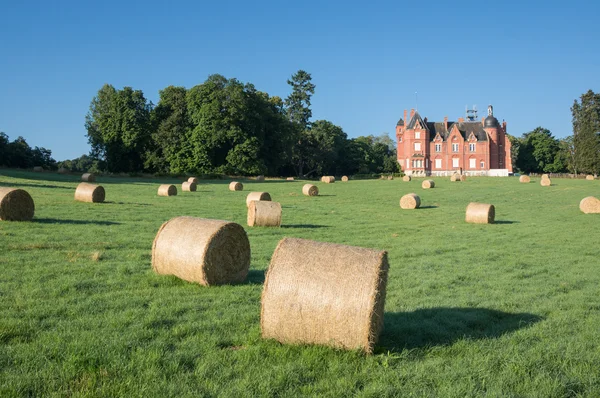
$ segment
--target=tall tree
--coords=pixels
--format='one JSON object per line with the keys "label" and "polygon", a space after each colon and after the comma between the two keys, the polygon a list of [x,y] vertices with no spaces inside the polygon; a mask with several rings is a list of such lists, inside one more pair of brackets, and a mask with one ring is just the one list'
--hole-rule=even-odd
{"label": "tall tree", "polygon": [[8,149],[9,139],[8,135],[3,132],[0,132],[0,166],[8,166]]}
{"label": "tall tree", "polygon": [[577,164],[580,172],[600,174],[600,93],[594,93],[591,89],[580,97],[580,103],[576,100],[571,108],[573,119],[574,146]]}
{"label": "tall tree", "polygon": [[541,127],[537,127],[532,131],[524,134],[519,147],[519,152],[517,160],[517,167],[524,172],[559,172],[564,171],[564,165],[556,159],[559,152],[559,143],[557,139],[553,137],[551,132],[547,129]]}
{"label": "tall tree", "polygon": [[565,167],[573,174],[577,174],[578,170],[577,159],[573,136],[569,136],[564,138],[559,141],[559,146],[560,150],[559,154]]}

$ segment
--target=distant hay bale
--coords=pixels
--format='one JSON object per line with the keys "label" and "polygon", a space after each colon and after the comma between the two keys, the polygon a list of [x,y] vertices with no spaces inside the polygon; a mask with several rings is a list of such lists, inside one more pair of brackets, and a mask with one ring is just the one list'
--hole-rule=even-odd
{"label": "distant hay bale", "polygon": [[265,176],[264,175],[260,175],[256,177],[256,180],[259,181],[263,181],[265,180]]}
{"label": "distant hay bale", "polygon": [[542,174],[541,178],[544,179],[549,179],[549,175],[547,174]]}
{"label": "distant hay bale", "polygon": [[70,171],[66,168],[62,167],[60,168],[59,168],[57,172],[60,174],[66,174]]}
{"label": "distant hay bale", "polygon": [[542,179],[540,181],[541,186],[551,186],[552,183],[551,182],[550,178],[546,177],[547,178],[542,177]]}
{"label": "distant hay bale", "polygon": [[393,176],[388,176],[387,179],[389,180],[393,180],[394,179]]}
{"label": "distant hay bale", "polygon": [[78,185],[76,189],[74,198],[76,201],[92,203],[100,203],[104,202],[105,198],[105,189],[99,185],[83,182]]}
{"label": "distant hay bale", "polygon": [[312,184],[305,184],[302,189],[302,193],[307,196],[318,196],[319,193],[318,188],[318,187]]}
{"label": "distant hay bale", "polygon": [[520,183],[530,183],[530,177],[526,175],[521,175],[519,178]]}
{"label": "distant hay bale", "polygon": [[466,175],[462,174],[464,175],[460,175],[460,181],[462,182],[466,181],[467,178]]}
{"label": "distant hay bale", "polygon": [[5,221],[29,221],[33,219],[35,208],[34,201],[28,192],[22,189],[5,187],[0,187],[0,220]]}
{"label": "distant hay bale", "polygon": [[467,223],[488,224],[494,223],[495,215],[495,209],[494,205],[488,204],[478,203],[472,202],[467,206],[466,213],[466,219],[465,219]]}
{"label": "distant hay bale", "polygon": [[157,274],[174,275],[181,279],[207,286],[242,282],[247,278],[250,262],[250,246],[245,230],[238,224],[227,221],[197,218],[193,217],[176,217],[162,224],[154,240],[152,248],[152,268]]}
{"label": "distant hay bale", "polygon": [[435,186],[435,182],[432,180],[424,180],[422,183],[422,188],[425,189],[434,188]]}
{"label": "distant hay bale", "polygon": [[419,196],[414,193],[410,193],[401,197],[400,202],[400,207],[403,209],[416,209],[420,207],[421,201]]}
{"label": "distant hay bale", "polygon": [[267,201],[251,201],[248,207],[247,222],[248,226],[281,227],[281,219],[282,213],[281,204],[277,202]]}
{"label": "distant hay bale", "polygon": [[587,175],[586,178],[586,180],[593,180],[595,179],[593,175]]}
{"label": "distant hay bale", "polygon": [[199,179],[196,177],[189,177],[187,181],[191,183],[199,184],[197,183],[199,183]]}
{"label": "distant hay bale", "polygon": [[232,191],[242,191],[243,189],[243,184],[239,182],[233,181],[229,184],[229,190]]}
{"label": "distant hay bale", "polygon": [[342,182],[348,182],[349,180],[348,176],[342,176],[341,179]]}
{"label": "distant hay bale", "polygon": [[261,329],[263,338],[274,339],[282,343],[326,345],[346,349],[360,349],[371,354],[382,329],[388,270],[387,252],[357,247],[292,238],[285,238],[279,242],[272,257],[265,280],[261,301]]}
{"label": "distant hay bale", "polygon": [[286,180],[289,181],[294,181],[294,177],[287,177]]}
{"label": "distant hay bale", "polygon": [[456,182],[460,181],[460,175],[456,174],[453,174],[450,179],[451,182]]}
{"label": "distant hay bale", "polygon": [[92,173],[85,173],[81,176],[81,180],[84,182],[95,182],[96,179],[94,174]]}
{"label": "distant hay bale", "polygon": [[269,193],[265,192],[253,192],[249,193],[246,200],[247,206],[249,206],[251,201],[271,201],[271,197]]}
{"label": "distant hay bale", "polygon": [[175,185],[168,184],[164,184],[159,186],[158,191],[158,196],[176,196],[177,194],[177,190],[175,186]]}
{"label": "distant hay bale", "polygon": [[590,196],[581,200],[579,207],[582,212],[588,214],[596,214],[600,213],[600,200],[592,196]]}
{"label": "distant hay bale", "polygon": [[407,175],[404,175],[406,176],[402,176],[404,177],[402,178],[404,182],[409,182],[411,181],[411,177]]}
{"label": "distant hay bale", "polygon": [[33,169],[34,172],[42,172],[44,171],[43,167],[39,166],[35,166]]}
{"label": "distant hay bale", "polygon": [[335,177],[333,176],[323,176],[322,178],[322,182],[327,183],[334,183],[335,181]]}
{"label": "distant hay bale", "polygon": [[187,192],[196,192],[197,190],[197,183],[187,181],[182,183],[182,191]]}

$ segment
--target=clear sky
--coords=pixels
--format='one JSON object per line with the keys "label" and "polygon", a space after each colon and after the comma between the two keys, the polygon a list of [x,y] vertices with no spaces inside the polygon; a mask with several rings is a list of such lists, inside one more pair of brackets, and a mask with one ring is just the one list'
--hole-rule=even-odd
{"label": "clear sky", "polygon": [[23,135],[31,146],[49,147],[57,161],[77,157],[89,151],[84,123],[91,100],[104,83],[141,89],[147,98],[156,104],[159,90],[170,85],[195,86],[214,73],[254,84],[260,90],[285,98],[290,91],[286,81],[299,68],[311,73],[317,89],[312,102],[313,120],[326,119],[342,127],[349,137],[387,132],[393,136],[395,125],[405,109],[415,108],[418,91],[418,110],[423,117],[441,121],[446,114],[452,121],[464,115],[466,105],[477,105],[483,117],[488,104],[493,104],[496,118],[507,121],[509,133],[518,136],[540,125],[551,130],[557,138],[572,134],[570,105],[588,89],[600,92],[600,1],[592,1],[367,1],[212,1],[169,2],[139,1],[0,1],[0,130],[8,134],[11,140]]}

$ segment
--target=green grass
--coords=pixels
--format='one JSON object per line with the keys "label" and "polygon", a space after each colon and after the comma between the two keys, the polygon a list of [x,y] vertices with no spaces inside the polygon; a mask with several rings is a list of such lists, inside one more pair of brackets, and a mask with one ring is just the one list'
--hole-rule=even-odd
{"label": "green grass", "polygon": [[[436,189],[422,190],[419,181],[356,181],[319,185],[322,196],[310,198],[301,195],[302,181],[244,182],[244,192],[228,192],[227,181],[202,182],[196,193],[182,193],[169,199],[155,195],[159,184],[178,180],[99,178],[107,193],[106,204],[76,203],[73,198],[77,177],[0,170],[0,186],[24,187],[33,197],[37,207],[34,222],[0,222],[0,397],[45,396],[165,397],[210,396],[433,396],[454,397],[477,396],[600,397],[600,215],[584,215],[577,207],[583,196],[600,196],[599,181],[554,180],[554,187],[542,188],[536,178],[532,184],[520,184],[516,178],[473,178],[452,184],[448,178],[435,178]],[[390,265],[384,329],[374,356],[315,346],[286,346],[260,338],[259,319],[263,276],[278,240],[290,236],[388,250]],[[166,276],[155,275],[151,270],[151,244],[162,222],[181,215],[231,220],[246,226],[245,196],[252,190],[267,190],[283,207],[283,228],[246,228],[252,248],[252,264],[247,284],[206,288]],[[497,225],[466,225],[463,211],[470,200],[495,204]],[[399,198],[410,191],[420,194],[424,208],[410,212],[399,209]]]}

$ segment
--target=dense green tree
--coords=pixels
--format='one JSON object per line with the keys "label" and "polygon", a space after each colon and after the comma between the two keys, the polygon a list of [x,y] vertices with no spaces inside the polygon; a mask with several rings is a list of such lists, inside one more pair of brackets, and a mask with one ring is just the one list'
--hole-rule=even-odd
{"label": "dense green tree", "polygon": [[559,146],[560,150],[558,156],[556,157],[560,157],[561,161],[569,171],[574,174],[577,174],[578,172],[577,160],[573,136],[569,136],[564,138],[559,141]]}
{"label": "dense green tree", "polygon": [[24,138],[20,136],[12,142],[9,141],[9,137],[4,133],[0,132],[0,166],[19,168],[30,168],[36,166],[40,166],[51,169],[56,167],[56,161],[52,158],[50,150],[40,147],[31,148]]}
{"label": "dense green tree", "polygon": [[0,166],[8,166],[8,151],[9,139],[8,135],[3,132],[0,132]]}
{"label": "dense green tree", "polygon": [[310,108],[311,102],[311,97],[314,93],[316,87],[312,82],[311,74],[299,69],[287,82],[292,87],[292,91],[285,101],[285,105],[287,110],[287,114],[290,121],[298,125],[301,130],[305,129],[309,126],[312,115],[312,112]]}
{"label": "dense green tree", "polygon": [[600,93],[594,93],[591,89],[580,97],[580,103],[576,100],[571,108],[573,119],[574,146],[575,150],[576,162],[580,172],[597,174],[600,173]]}
{"label": "dense green tree", "polygon": [[566,166],[560,162],[559,147],[559,141],[553,137],[551,132],[547,129],[541,127],[537,127],[532,131],[525,134],[520,141],[516,165],[518,169],[526,173],[533,172],[563,172]]}

